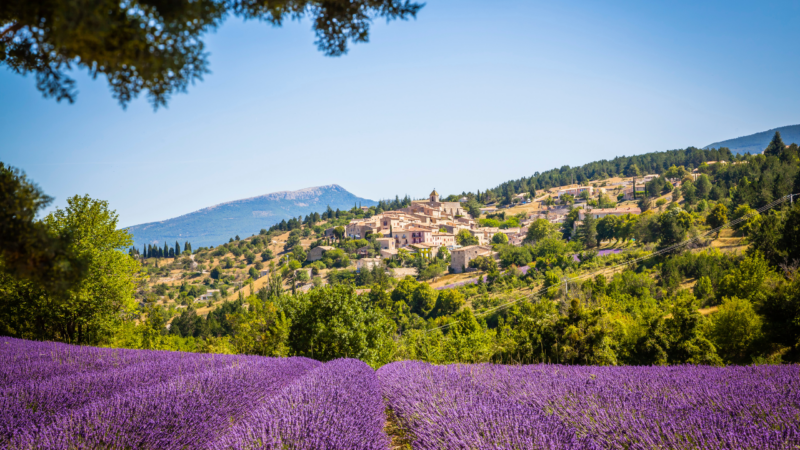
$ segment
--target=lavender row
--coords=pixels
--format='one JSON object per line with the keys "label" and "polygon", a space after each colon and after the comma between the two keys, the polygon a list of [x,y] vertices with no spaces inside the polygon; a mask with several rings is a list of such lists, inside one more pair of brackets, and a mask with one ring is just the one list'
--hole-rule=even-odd
{"label": "lavender row", "polygon": [[510,370],[509,385],[516,388],[514,395],[522,402],[547,410],[583,433],[594,436],[594,440],[606,448],[648,449],[652,448],[755,449],[800,448],[800,366],[760,366],[719,368],[703,366],[643,367],[590,367],[528,366]]}
{"label": "lavender row", "polygon": [[140,388],[166,382],[179,377],[222,368],[240,362],[241,358],[227,355],[206,355],[186,353],[176,353],[149,363],[136,363],[120,368],[50,377],[41,380],[33,379],[0,389],[0,448],[20,432],[32,433],[56,420],[59,416],[84,405]]}
{"label": "lavender row", "polygon": [[486,371],[486,365],[454,365],[437,367],[423,362],[407,361],[384,366],[377,372],[388,405],[398,417],[402,426],[412,435],[414,449],[591,449],[598,448],[590,438],[580,438],[574,429],[535,407],[514,401],[506,391],[493,384],[478,385],[472,382],[477,373]]}
{"label": "lavender row", "polygon": [[277,393],[292,381],[321,363],[305,358],[288,358],[234,357],[234,364],[178,377],[169,381],[139,388],[96,401],[62,415],[49,426],[17,435],[9,447],[16,449],[83,449],[106,448],[163,449],[203,448],[224,433],[247,413]]}
{"label": "lavender row", "polygon": [[21,382],[32,380],[42,381],[52,377],[79,373],[98,372],[139,363],[147,363],[169,358],[178,352],[161,352],[76,346],[62,343],[30,341],[0,336],[0,386],[9,387]]}
{"label": "lavender row", "polygon": [[[418,361],[389,364],[378,371],[384,394],[402,422],[416,439],[414,448],[615,448],[638,449],[662,448],[679,449],[771,449],[800,448],[800,396],[798,388],[800,369],[796,366],[729,367],[719,368],[696,366],[662,367],[589,367],[540,365],[528,366],[472,365],[432,366]],[[557,442],[537,435],[541,429],[546,434],[560,433]]]}
{"label": "lavender row", "polygon": [[326,363],[289,386],[280,394],[253,412],[246,419],[209,447],[216,450],[289,449],[369,450],[374,449],[384,450],[388,448],[388,439],[383,430],[385,422],[384,409],[379,383],[374,371],[362,361],[351,359],[341,359]]}

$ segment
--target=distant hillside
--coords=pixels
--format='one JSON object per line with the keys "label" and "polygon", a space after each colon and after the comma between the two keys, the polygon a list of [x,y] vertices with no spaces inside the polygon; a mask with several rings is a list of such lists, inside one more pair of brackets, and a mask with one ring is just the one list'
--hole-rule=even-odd
{"label": "distant hillside", "polygon": [[747,153],[756,154],[762,152],[770,142],[776,131],[780,132],[783,140],[787,145],[794,143],[800,144],[800,125],[792,125],[769,130],[750,135],[711,144],[703,148],[706,149],[716,149],[726,147],[736,154]]}
{"label": "distant hillside", "polygon": [[140,249],[148,243],[157,243],[162,245],[165,241],[172,246],[177,239],[182,245],[186,241],[191,242],[193,247],[216,245],[226,242],[237,234],[243,237],[258,233],[263,228],[267,228],[281,221],[315,212],[324,212],[329,204],[332,209],[350,210],[358,202],[363,206],[373,206],[378,202],[358,197],[337,185],[328,185],[292,191],[277,192],[256,197],[228,202],[206,208],[178,217],[162,221],[132,226],[127,229],[133,234],[135,246]]}

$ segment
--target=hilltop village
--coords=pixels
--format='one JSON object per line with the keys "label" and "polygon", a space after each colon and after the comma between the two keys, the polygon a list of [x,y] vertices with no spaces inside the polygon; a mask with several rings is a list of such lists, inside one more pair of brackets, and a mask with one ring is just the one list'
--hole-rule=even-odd
{"label": "hilltop village", "polygon": [[[380,269],[396,281],[408,276],[439,289],[454,283],[473,282],[493,266],[509,266],[501,260],[509,248],[532,244],[558,229],[569,239],[577,240],[587,215],[595,222],[609,216],[625,221],[642,214],[641,204],[647,193],[647,186],[661,186],[647,201],[650,212],[664,209],[680,191],[683,181],[694,181],[717,162],[708,160],[702,167],[690,171],[682,167],[666,172],[662,182],[657,174],[634,177],[614,177],[581,185],[573,184],[539,191],[518,193],[483,204],[470,194],[444,198],[434,189],[427,198],[418,200],[400,199],[385,204],[390,208],[357,206],[348,211],[328,211],[282,222],[249,238],[232,237],[229,243],[215,247],[184,251],[168,249],[161,254],[179,254],[172,258],[141,258],[154,276],[143,292],[143,306],[149,302],[176,310],[191,306],[203,315],[226,301],[244,297],[268,284],[271,271],[281,275],[281,288],[293,292],[309,290],[316,286],[352,281],[358,286],[368,287]],[[601,242],[611,236],[601,235],[596,248],[621,248],[632,244],[628,239],[615,239],[613,244]],[[132,249],[132,254],[141,257],[150,254],[149,250]],[[524,259],[511,264],[519,267],[528,263]]]}

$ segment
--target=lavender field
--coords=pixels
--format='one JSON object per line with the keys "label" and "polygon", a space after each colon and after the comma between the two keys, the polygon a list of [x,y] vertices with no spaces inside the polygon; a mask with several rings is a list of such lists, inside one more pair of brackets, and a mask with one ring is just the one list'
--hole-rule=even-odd
{"label": "lavender field", "polygon": [[389,449],[391,437],[386,434],[388,407],[398,422],[388,429],[400,429],[412,449],[800,449],[800,366],[726,367],[618,367],[463,365],[438,366],[412,361],[392,363],[375,371],[359,360],[344,359],[323,363],[305,358],[279,358],[97,348],[0,338],[0,449]]}

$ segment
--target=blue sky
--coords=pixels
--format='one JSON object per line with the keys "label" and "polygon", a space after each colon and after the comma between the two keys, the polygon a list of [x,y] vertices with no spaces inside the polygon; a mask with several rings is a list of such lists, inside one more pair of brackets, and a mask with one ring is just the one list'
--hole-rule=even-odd
{"label": "blue sky", "polygon": [[667,2],[579,1],[570,2],[430,0],[414,21],[373,24],[370,43],[351,46],[348,56],[329,58],[317,51],[308,21],[272,28],[262,23],[229,20],[206,40],[212,74],[155,113],[143,96],[123,111],[111,97],[105,80],[76,74],[80,93],[74,105],[42,98],[33,81],[0,68],[0,160],[25,170],[62,207],[70,195],[85,194],[109,201],[124,226],[169,218],[222,202],[278,191],[335,183],[362,197],[377,199],[406,194],[422,198],[434,187],[444,194],[485,188],[551,168],[640,153],[696,146],[800,122],[800,40],[797,36],[798,2],[674,1]]}

